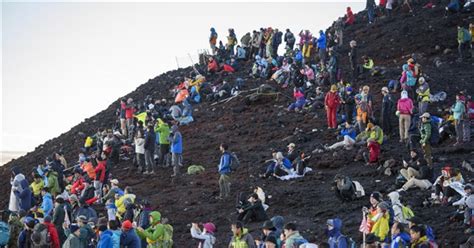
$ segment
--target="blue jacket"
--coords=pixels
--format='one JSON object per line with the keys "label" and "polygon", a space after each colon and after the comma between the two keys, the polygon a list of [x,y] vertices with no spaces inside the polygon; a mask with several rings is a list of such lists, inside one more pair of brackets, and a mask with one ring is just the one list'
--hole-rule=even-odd
{"label": "blue jacket", "polygon": [[326,34],[325,36],[324,32],[320,32],[320,36],[317,40],[317,44],[318,48],[322,49],[326,49]]}
{"label": "blue jacket", "polygon": [[120,239],[120,246],[126,248],[140,248],[141,246],[141,241],[137,234],[136,235],[135,229],[132,229],[126,232],[122,232]]}
{"label": "blue jacket", "polygon": [[390,247],[391,248],[402,248],[408,246],[410,243],[410,235],[407,233],[403,233],[405,232],[401,233],[400,233],[394,236],[392,236],[392,241]]}
{"label": "blue jacket", "polygon": [[115,230],[110,231],[112,232],[112,236],[113,248],[120,248],[120,240],[122,231],[119,229]]}
{"label": "blue jacket", "polygon": [[224,175],[230,173],[231,171],[230,165],[231,161],[231,157],[229,153],[228,152],[224,152],[221,157],[219,167],[218,165],[218,170],[219,174]]}
{"label": "blue jacket", "polygon": [[356,137],[356,133],[355,129],[351,127],[352,128],[344,128],[340,131],[340,135],[343,137],[347,135],[353,139],[354,141]]}
{"label": "blue jacket", "polygon": [[44,216],[51,215],[51,212],[54,207],[51,194],[50,193],[46,193],[42,198],[41,210],[42,209],[44,213]]}
{"label": "blue jacket", "polygon": [[22,189],[21,191],[15,191],[15,194],[18,199],[19,199],[20,209],[24,210],[28,212],[30,210],[31,206],[32,193],[29,187],[28,181],[25,179],[20,182]]}
{"label": "blue jacket", "polygon": [[245,52],[244,48],[241,47],[237,49],[237,58],[240,59],[245,59],[246,57],[246,50]]}
{"label": "blue jacket", "polygon": [[152,151],[156,150],[155,149],[155,145],[156,135],[154,131],[147,131],[145,134],[145,142],[144,146],[145,150]]}
{"label": "blue jacket", "polygon": [[447,7],[448,7],[448,9],[455,11],[459,11],[460,7],[460,5],[459,0],[451,0]]}
{"label": "blue jacket", "polygon": [[181,154],[183,150],[182,149],[182,137],[180,132],[179,131],[175,131],[173,136],[170,140],[171,144],[171,153],[174,153]]}
{"label": "blue jacket", "polygon": [[453,111],[453,116],[455,120],[461,120],[463,116],[463,115],[466,111],[465,110],[465,106],[463,102],[461,101],[456,101],[455,105],[450,109]]}
{"label": "blue jacket", "polygon": [[290,169],[292,168],[292,164],[290,160],[289,159],[285,157],[284,159],[283,157],[283,165],[286,169]]}
{"label": "blue jacket", "polygon": [[334,220],[333,218],[334,227],[332,230],[328,231],[329,241],[328,239],[329,247],[332,248],[347,248],[347,240],[345,236],[341,234],[342,222],[339,218],[335,218]]}
{"label": "blue jacket", "polygon": [[99,242],[98,243],[97,248],[113,248],[113,242],[112,238],[113,234],[110,230],[106,230],[100,234]]}

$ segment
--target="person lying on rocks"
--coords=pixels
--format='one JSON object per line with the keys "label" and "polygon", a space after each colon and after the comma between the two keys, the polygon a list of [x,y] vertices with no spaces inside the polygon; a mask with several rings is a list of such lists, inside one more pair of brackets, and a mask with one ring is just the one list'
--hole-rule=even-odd
{"label": "person lying on rocks", "polygon": [[246,202],[241,203],[237,208],[238,214],[239,214],[237,219],[245,224],[247,224],[251,222],[259,222],[263,221],[268,220],[268,217],[265,211],[261,201],[256,193],[252,193],[249,197]]}

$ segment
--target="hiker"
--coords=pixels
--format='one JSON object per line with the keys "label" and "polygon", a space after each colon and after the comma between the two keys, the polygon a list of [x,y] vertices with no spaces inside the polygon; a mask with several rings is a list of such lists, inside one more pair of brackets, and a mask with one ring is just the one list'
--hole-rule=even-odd
{"label": "hiker", "polygon": [[99,225],[98,229],[99,231],[99,240],[97,246],[97,248],[112,248],[113,246],[113,235],[112,231],[107,229],[107,225]]}
{"label": "hiker", "polygon": [[248,231],[248,229],[244,227],[243,223],[239,221],[235,221],[237,222],[232,223],[231,228],[233,235],[231,240],[228,246],[228,248],[238,248],[243,247],[252,248],[256,248],[255,242],[252,236]]}
{"label": "hiker", "polygon": [[456,94],[456,103],[451,107],[451,111],[453,112],[454,123],[456,134],[456,143],[453,145],[456,146],[461,145],[463,142],[463,132],[464,134],[463,126],[464,122],[470,120],[465,120],[466,114],[466,108],[463,100],[464,98],[465,97],[461,94],[463,93],[460,93]]}
{"label": "hiker", "polygon": [[398,100],[397,105],[397,114],[399,117],[399,132],[400,138],[399,142],[402,143],[407,143],[408,141],[408,131],[410,126],[411,120],[411,116],[413,113],[413,102],[408,96],[408,92],[404,90],[403,90],[401,94],[401,98]]}
{"label": "hiker", "polygon": [[144,149],[145,142],[145,138],[144,140],[142,131],[138,131],[136,134],[134,141],[135,145],[136,161],[136,162],[138,166],[138,172],[140,173],[147,172],[146,168],[145,159],[145,147]]}
{"label": "hiker", "polygon": [[158,165],[160,165],[164,167],[169,166],[170,140],[169,142],[168,138],[170,134],[170,129],[168,123],[163,121],[162,119],[158,119],[157,124],[156,122],[155,132],[158,134],[159,138],[159,152],[160,152],[159,156]]}
{"label": "hiker", "polygon": [[237,43],[237,38],[235,32],[233,28],[229,28],[231,29],[228,29],[228,33],[227,40],[226,49],[229,55],[234,55],[234,47]]}
{"label": "hiker", "polygon": [[326,223],[327,225],[327,233],[329,237],[328,242],[330,247],[339,248],[344,248],[348,247],[347,243],[347,238],[341,233],[342,225],[342,220],[338,218],[333,218],[335,219],[328,219]]}
{"label": "hiker", "polygon": [[382,143],[384,142],[384,134],[382,129],[378,126],[373,124],[374,123],[369,123],[367,126],[367,130],[365,130],[369,132],[369,137],[367,141],[367,146],[369,150],[369,159],[367,163],[368,164],[373,164],[378,162]]}
{"label": "hiker", "polygon": [[53,170],[48,166],[44,168],[45,177],[46,175],[47,179],[47,185],[44,186],[50,188],[50,192],[53,196],[54,197],[60,193],[61,193],[60,190],[58,182],[58,176],[57,172]]}
{"label": "hiker", "polygon": [[347,150],[353,149],[352,148],[355,143],[356,133],[356,131],[348,121],[345,122],[345,127],[341,129],[340,134],[338,137],[338,141],[341,137],[344,140],[335,143],[327,148],[328,150],[332,150],[336,149],[340,147],[344,147]]}
{"label": "hiker", "polygon": [[209,42],[211,50],[211,54],[214,55],[215,55],[216,51],[216,46],[218,35],[214,28],[212,27],[210,30],[211,33],[210,34]]}
{"label": "hiker", "polygon": [[[20,233],[18,238],[17,247],[20,248],[29,248],[33,247],[32,237],[34,230],[35,225],[35,221],[36,220],[31,217],[25,217],[23,220],[23,225],[24,223],[23,229]],[[3,245],[0,242],[0,246]]]}
{"label": "hiker", "polygon": [[209,56],[208,66],[207,64],[207,69],[208,73],[212,75],[213,74],[219,71],[219,67],[218,63],[215,58],[211,56],[210,58]]}
{"label": "hiker", "polygon": [[214,224],[210,222],[202,224],[203,230],[200,229],[197,223],[192,223],[192,225],[190,231],[192,237],[196,239],[200,240],[200,242],[199,247],[206,248],[213,248],[214,244],[216,243],[216,239],[214,235],[216,228]]}
{"label": "hiker", "polygon": [[26,179],[21,181],[19,186],[15,188],[15,196],[16,196],[19,203],[19,210],[29,211],[32,206],[32,201],[31,203],[32,197],[32,193],[29,187],[28,182]]}
{"label": "hiker", "polygon": [[310,57],[312,46],[312,41],[313,37],[309,30],[304,30],[306,31],[301,30],[300,34],[299,32],[300,39],[299,46],[300,44],[300,49],[302,52],[302,56],[303,54],[304,61],[307,61]]}
{"label": "hiker", "polygon": [[79,200],[88,204],[93,204],[97,199],[95,196],[95,189],[90,179],[87,178],[83,183],[84,184],[84,188],[79,196],[80,197]]}
{"label": "hiker", "polygon": [[419,86],[416,92],[418,96],[418,102],[419,104],[418,109],[418,113],[423,113],[427,112],[428,106],[430,102],[430,89],[429,85],[424,78],[425,77],[420,77],[418,80]]}
{"label": "hiker", "polygon": [[453,206],[458,207],[458,209],[453,215],[450,219],[451,220],[457,220],[462,221],[463,224],[470,227],[471,226],[470,222],[471,222],[474,198],[473,192],[474,188],[474,186],[470,183],[469,183],[464,186],[464,194],[461,199],[460,199],[452,204]]}
{"label": "hiker", "polygon": [[337,124],[336,113],[338,108],[340,104],[340,98],[337,92],[337,86],[335,85],[331,85],[330,91],[326,94],[324,104],[325,102],[325,107],[327,115],[328,130],[329,129],[333,129],[337,128]]}
{"label": "hiker", "polygon": [[250,52],[251,41],[252,39],[250,32],[248,32],[243,36],[242,37],[240,41],[243,49],[244,49],[246,56],[244,58],[246,61],[248,58],[248,56]]}
{"label": "hiker", "polygon": [[270,57],[277,58],[278,56],[278,48],[281,43],[282,43],[282,39],[283,33],[277,29],[275,29],[274,34],[272,38],[272,56]]}
{"label": "hiker", "polygon": [[290,143],[287,147],[288,148],[286,156],[287,157],[289,161],[293,163],[295,161],[299,154],[298,153],[295,149],[296,145],[294,143]]}
{"label": "hiker", "polygon": [[94,179],[95,197],[99,200],[102,196],[102,190],[103,186],[106,182],[107,178],[106,177],[107,173],[106,166],[106,158],[102,156],[100,156],[96,158],[96,161],[97,165],[95,168],[95,172],[96,176]]}
{"label": "hiker", "polygon": [[249,58],[255,58],[255,54],[256,56],[259,52],[260,42],[261,42],[260,37],[260,32],[253,30],[252,35],[251,46],[251,50],[249,56]]}
{"label": "hiker", "polygon": [[120,243],[119,241],[120,247],[136,248],[140,248],[141,246],[141,242],[132,224],[129,220],[127,220],[122,223],[122,232],[120,236]]}
{"label": "hiker", "polygon": [[[315,90],[315,93],[310,93],[309,92],[308,97],[310,101],[311,109],[313,112],[317,112],[318,109],[320,109],[324,108],[324,104],[325,94],[322,90],[322,88],[318,86]],[[316,113],[314,118],[318,118],[318,116]]]}
{"label": "hiker", "polygon": [[66,214],[68,218],[70,217],[66,211],[67,207],[66,207],[64,199],[61,197],[56,197],[54,207],[52,219],[52,221],[57,231],[56,231],[61,244],[65,243],[64,242],[67,238],[66,234],[64,232],[63,226],[66,220]]}
{"label": "hiker", "polygon": [[[359,182],[352,181],[350,177],[341,175],[342,174],[337,174],[334,178],[334,185],[335,193],[337,198],[344,202],[347,201],[351,201],[361,197],[366,193],[361,191],[363,191],[363,189]],[[360,189],[357,189],[356,185],[360,185]]]}
{"label": "hiker", "polygon": [[[51,222],[51,217],[49,216],[45,216],[43,222],[43,223],[46,227],[48,231],[50,239],[51,239],[51,248],[59,248],[61,243],[60,242],[60,236],[58,236],[57,226],[56,228]],[[61,230],[63,229],[61,225]],[[65,240],[64,238],[63,242]],[[64,233],[63,231],[62,233]]]}
{"label": "hiker", "polygon": [[144,172],[142,173],[145,175],[151,174],[151,175],[155,173],[154,170],[156,166],[154,159],[155,144],[156,136],[155,132],[154,131],[153,125],[149,125],[147,126],[147,130],[145,133],[144,143],[145,155],[145,162],[146,168]]}
{"label": "hiker", "polygon": [[41,195],[41,191],[44,187],[44,181],[42,178],[42,176],[35,172],[33,172],[34,176],[33,175],[34,179],[33,181],[29,186],[30,190],[31,188],[32,193],[36,200],[38,200],[42,197]]}
{"label": "hiker", "polygon": [[456,13],[460,11],[461,7],[459,0],[450,0],[449,4],[445,7],[445,18],[448,17],[449,13]]}
{"label": "hiker", "polygon": [[392,17],[392,13],[393,7],[395,0],[387,0],[385,7],[386,13],[386,14],[389,18]]}
{"label": "hiker", "polygon": [[51,213],[53,209],[53,202],[51,194],[49,193],[49,189],[47,188],[43,188],[41,191],[42,200],[40,208],[44,215],[44,216],[51,215]]}
{"label": "hiker", "polygon": [[110,187],[106,184],[103,186],[104,192],[105,195],[102,198],[102,202],[106,202],[108,200],[114,200],[115,198],[115,194],[122,190],[119,187],[119,182],[117,179],[113,179],[111,180],[110,181]]}
{"label": "hiker", "polygon": [[170,136],[168,138],[169,142],[170,140],[171,148],[171,162],[173,167],[173,171],[174,173],[170,176],[173,177],[177,177],[179,174],[179,168],[184,165],[182,165],[182,151],[183,153],[182,144],[182,136],[179,130],[177,125],[173,125],[171,128]]}
{"label": "hiker", "polygon": [[290,104],[288,108],[288,111],[294,111],[298,112],[302,110],[306,102],[306,100],[302,91],[296,87],[294,87],[293,92],[293,97],[295,98],[295,102]]}
{"label": "hiker", "polygon": [[123,219],[124,215],[129,207],[129,206],[134,204],[136,197],[135,193],[134,195],[133,193],[133,189],[129,186],[127,186],[122,193],[123,194],[117,193],[115,195],[115,205],[117,208],[117,216],[119,220]]}
{"label": "hiker", "polygon": [[373,113],[372,100],[372,95],[368,92],[370,91],[370,87],[366,85],[365,84],[359,94],[355,96],[355,101],[357,105],[356,108],[357,115],[356,117],[357,123],[357,127],[359,130],[361,132],[366,129],[366,126],[369,122],[369,117],[370,119]]}
{"label": "hiker", "polygon": [[[275,155],[274,165],[273,170],[273,176],[278,177],[285,176],[283,175],[288,175],[292,174],[292,164],[290,160],[288,158],[284,157],[282,153],[281,152],[277,152]],[[268,173],[268,169],[267,167],[267,171],[266,175]]]}
{"label": "hiker", "polygon": [[345,121],[351,124],[353,123],[353,119],[355,108],[355,96],[353,92],[353,88],[351,86],[347,86],[342,94],[341,99],[341,103],[342,103],[345,116]]}
{"label": "hiker", "polygon": [[237,207],[237,210],[239,214],[237,218],[238,220],[243,222],[243,223],[247,224],[251,222],[258,222],[263,221],[268,219],[268,217],[263,206],[261,201],[256,193],[252,193],[247,200],[247,203]]}
{"label": "hiker", "polygon": [[[453,169],[449,166],[445,166],[441,171],[441,175],[437,178],[434,184],[435,192],[435,197],[434,199],[436,204],[442,203],[444,204],[451,203],[451,199],[455,196],[457,191],[456,189],[464,184],[464,180],[459,170],[460,169]],[[440,197],[442,192],[442,198]]]}
{"label": "hiker", "polygon": [[417,225],[410,227],[411,247],[414,248],[421,248],[432,247],[425,233],[425,230],[420,226],[415,226]]}
{"label": "hiker", "polygon": [[284,40],[286,43],[286,49],[293,50],[293,49],[296,39],[294,35],[290,30],[291,29],[286,29],[286,31],[284,35]]}
{"label": "hiker", "polygon": [[403,230],[405,230],[404,225],[398,222],[394,222],[394,223],[391,228],[391,244],[390,248],[408,247],[410,243],[410,235]]}
{"label": "hiker", "polygon": [[82,245],[79,238],[80,234],[80,227],[76,224],[71,224],[69,228],[69,235],[65,241],[62,247],[65,248],[84,248],[86,247]]}
{"label": "hiker", "polygon": [[[372,74],[370,75],[374,74],[374,63],[373,59],[367,56],[368,55],[363,55],[365,56],[362,56],[363,63],[360,67],[359,65],[359,74],[363,74],[369,72]],[[370,1],[372,0],[367,0]]]}
{"label": "hiker", "polygon": [[323,30],[320,30],[319,32],[319,36],[320,36],[317,40],[317,45],[319,57],[321,61],[325,63],[326,61],[326,36]]}
{"label": "hiker", "polygon": [[2,216],[2,219],[7,217],[8,215],[7,223],[7,224],[2,226],[7,228],[6,230],[2,229],[2,236],[8,235],[8,237],[3,237],[1,238],[4,239],[9,239],[7,240],[2,241],[7,243],[5,247],[15,247],[21,231],[23,227],[23,223],[21,222],[19,214],[11,212],[10,213],[6,212],[1,214],[6,216]]}
{"label": "hiker", "polygon": [[[135,104],[132,98],[128,98],[126,103],[125,110],[125,114],[127,125],[127,130],[131,130],[130,129],[133,124],[133,119],[136,111]],[[122,135],[127,136],[127,132]]]}
{"label": "hiker", "polygon": [[169,248],[173,247],[173,242],[172,238],[173,232],[173,227],[169,224],[165,223],[168,221],[166,219],[162,219],[161,213],[157,211],[152,211],[150,214],[150,226],[146,229],[140,228],[142,227],[137,227],[137,232],[139,237],[146,239],[149,246],[152,247]]}
{"label": "hiker", "polygon": [[[412,215],[414,213],[408,208],[402,205],[400,201],[400,196],[399,192],[395,191],[388,193],[388,196],[390,200],[393,211],[393,216],[391,216],[395,222],[403,224],[408,224],[408,220],[406,216],[406,211],[410,211]],[[410,216],[408,217],[412,217],[414,216]]]}
{"label": "hiker", "polygon": [[469,57],[469,47],[471,44],[472,40],[472,36],[469,32],[469,30],[464,27],[460,25],[458,25],[457,39],[458,43],[458,48],[459,58],[462,62],[462,60]]}
{"label": "hiker", "polygon": [[330,84],[335,84],[337,80],[338,64],[338,60],[336,54],[331,47],[329,50],[329,56],[330,58],[328,64],[328,70],[330,77]]}
{"label": "hiker", "polygon": [[346,13],[345,17],[346,19],[344,23],[344,27],[345,26],[353,25],[355,21],[355,17],[351,9],[351,7],[347,7],[346,9]]}
{"label": "hiker", "polygon": [[404,167],[408,169],[402,169],[400,172],[407,181],[400,190],[408,190],[408,189],[416,186],[424,190],[428,189],[432,186],[433,174],[433,168],[427,163],[425,159],[419,159],[417,163],[418,170],[412,167],[407,168],[408,164],[407,163],[406,167],[404,162]]}
{"label": "hiker", "polygon": [[220,193],[218,197],[218,199],[223,199],[228,197],[230,193],[230,184],[231,162],[232,158],[231,154],[227,151],[228,149],[228,145],[223,143],[224,144],[221,144],[219,148],[222,154],[219,165],[218,166],[218,171],[220,175],[219,179],[219,183]]}
{"label": "hiker", "polygon": [[[256,242],[257,248],[268,248],[272,247],[276,248],[281,246],[281,241],[273,222],[270,220],[266,220],[261,227],[263,235],[261,241],[262,239],[263,244],[260,242],[256,240]],[[268,242],[273,244],[268,245],[266,244]],[[273,246],[270,245],[274,244],[273,245]]]}
{"label": "hiker", "polygon": [[375,234],[380,242],[381,243],[388,243],[389,235],[390,228],[389,223],[390,216],[389,205],[387,202],[381,202],[377,204],[376,211],[375,215],[371,216],[371,220],[373,223],[373,225],[371,229],[371,233]]}
{"label": "hiker", "polygon": [[[137,227],[141,227],[142,229],[146,229],[150,227],[150,213],[152,212],[152,208],[150,203],[147,199],[143,199],[139,201],[138,207],[140,212],[137,218]],[[146,240],[142,239],[141,241],[142,245],[142,248],[147,246],[146,245]]]}
{"label": "hiker", "polygon": [[420,127],[420,142],[424,155],[424,157],[429,165],[432,166],[432,162],[431,145],[430,141],[431,137],[431,116],[427,111],[420,116],[422,123]]}
{"label": "hiker", "polygon": [[357,78],[358,74],[358,69],[359,67],[357,61],[358,57],[357,50],[357,43],[355,40],[351,40],[349,44],[351,49],[349,53],[348,54],[349,57],[352,74],[352,79],[354,80]]}
{"label": "hiker", "polygon": [[112,232],[112,247],[115,248],[120,248],[120,240],[122,232],[120,228],[119,229],[119,224],[114,220],[109,220],[107,225],[109,230]]}
{"label": "hiker", "polygon": [[375,14],[375,9],[376,7],[375,0],[367,0],[366,3],[366,9],[367,11],[369,24],[372,24],[374,22]]}
{"label": "hiker", "polygon": [[382,87],[381,92],[383,96],[381,114],[381,118],[382,128],[384,132],[387,136],[390,136],[392,132],[392,123],[391,118],[394,112],[394,100],[387,87]]}
{"label": "hiker", "polygon": [[295,223],[290,222],[290,223],[285,224],[284,229],[284,234],[283,234],[285,238],[284,247],[299,247],[301,244],[308,243],[300,234]]}

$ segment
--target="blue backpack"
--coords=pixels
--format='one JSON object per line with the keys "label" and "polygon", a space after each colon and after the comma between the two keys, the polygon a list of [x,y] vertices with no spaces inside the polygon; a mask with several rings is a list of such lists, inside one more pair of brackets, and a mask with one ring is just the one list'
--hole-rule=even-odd
{"label": "blue backpack", "polygon": [[10,236],[9,228],[8,224],[2,221],[0,221],[0,246],[6,246],[9,240]]}
{"label": "blue backpack", "polygon": [[295,240],[295,243],[294,241],[293,247],[287,247],[290,248],[296,248],[300,247],[300,245],[308,243],[308,241],[306,239],[302,238]]}

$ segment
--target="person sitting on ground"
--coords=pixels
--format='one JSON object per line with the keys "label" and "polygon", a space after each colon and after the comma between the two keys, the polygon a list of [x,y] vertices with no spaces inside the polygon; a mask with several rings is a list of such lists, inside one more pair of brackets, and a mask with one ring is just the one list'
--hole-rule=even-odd
{"label": "person sitting on ground", "polygon": [[414,170],[412,170],[411,169],[409,174],[407,170],[407,182],[397,191],[406,191],[411,188],[416,187],[421,188],[419,189],[425,190],[430,189],[432,185],[433,175],[433,168],[428,164],[427,163],[425,159],[420,159],[418,163],[419,169],[416,174]]}
{"label": "person sitting on ground", "polygon": [[[325,94],[322,90],[322,88],[318,86],[317,88],[316,86],[315,92],[314,94],[310,93],[309,93],[307,97],[310,101],[310,104],[312,112],[316,113],[318,109],[320,109],[324,108],[324,104]],[[319,117],[317,116],[319,115],[315,114],[315,118]]]}
{"label": "person sitting on ground", "polygon": [[289,161],[293,163],[298,156],[299,155],[295,148],[297,146],[293,143],[291,143],[287,146],[288,150],[286,156],[287,157]]}
{"label": "person sitting on ground", "polygon": [[79,200],[85,202],[88,204],[93,204],[96,200],[97,199],[95,196],[95,189],[90,179],[86,179],[85,181],[84,179],[84,188],[81,193],[80,196]]}
{"label": "person sitting on ground", "polygon": [[342,231],[342,220],[338,218],[333,218],[335,219],[328,219],[326,223],[327,225],[327,233],[329,237],[328,242],[330,247],[339,248],[344,248],[348,247],[347,244],[347,238],[341,233]]}
{"label": "person sitting on ground", "polygon": [[238,219],[239,221],[243,221],[243,223],[258,222],[266,220],[268,220],[268,217],[265,211],[261,201],[256,193],[252,193],[245,204],[242,205],[237,208],[239,215],[238,214]]}
{"label": "person sitting on ground", "polygon": [[374,61],[369,57],[365,55],[363,56],[362,57],[363,63],[359,70],[359,74],[363,74],[368,72],[373,73],[374,67]]}
{"label": "person sitting on ground", "polygon": [[213,74],[219,71],[219,66],[217,62],[214,58],[215,57],[210,57],[209,60],[207,67],[207,69],[208,73],[212,75]]}
{"label": "person sitting on ground", "polygon": [[281,152],[277,152],[275,157],[276,159],[275,165],[274,168],[273,176],[278,177],[280,177],[286,175],[292,174],[292,164],[290,160],[288,158],[284,157],[282,153]]}
{"label": "person sitting on ground", "polygon": [[344,202],[347,201],[351,201],[359,197],[358,193],[354,184],[350,177],[339,174],[337,174],[334,179],[334,185],[335,193],[337,198]]}
{"label": "person sitting on ground", "polygon": [[305,105],[306,101],[305,97],[301,90],[296,87],[295,87],[293,91],[293,97],[295,98],[295,102],[290,104],[288,108],[288,111],[293,111],[298,112],[303,109],[304,105]]}
{"label": "person sitting on ground", "polygon": [[308,243],[306,239],[300,234],[295,223],[290,222],[290,223],[285,224],[284,229],[284,234],[283,232],[285,242],[285,246],[283,247],[299,247],[299,245],[306,243]]}
{"label": "person sitting on ground", "polygon": [[472,209],[472,204],[474,201],[474,196],[473,194],[474,186],[470,183],[464,186],[464,196],[459,200],[453,203],[452,205],[458,208],[455,213],[454,213],[450,219],[450,220],[455,221],[462,221],[462,223],[466,226],[467,226],[471,227]]}
{"label": "person sitting on ground", "polygon": [[340,130],[340,135],[338,136],[338,140],[342,137],[343,140],[336,143],[326,148],[329,150],[333,150],[336,149],[340,147],[344,147],[347,151],[348,150],[352,149],[353,145],[355,144],[356,132],[355,128],[348,122],[346,122],[344,128]]}
{"label": "person sitting on ground", "polygon": [[420,159],[416,150],[412,149],[410,152],[410,158],[408,162],[404,159],[402,163],[403,167],[400,171],[400,176],[403,177],[399,180],[403,182],[404,182],[408,181],[411,177],[418,176],[419,176],[419,161]]}
{"label": "person sitting on ground", "polygon": [[229,248],[238,247],[256,248],[255,242],[254,239],[250,233],[249,233],[247,228],[244,228],[244,224],[239,221],[235,221],[237,222],[232,223],[231,228],[233,235],[231,240],[228,246]]}
{"label": "person sitting on ground", "polygon": [[451,201],[452,197],[456,196],[456,188],[458,188],[464,184],[464,180],[461,174],[459,169],[454,169],[449,166],[445,166],[441,171],[441,175],[436,180],[434,184],[435,192],[435,203],[440,203],[446,204]]}
{"label": "person sitting on ground", "polygon": [[210,222],[202,224],[203,228],[202,232],[197,223],[192,223],[192,225],[190,231],[192,237],[196,239],[200,240],[200,242],[199,247],[206,248],[212,248],[215,243],[216,243],[216,239],[214,235],[216,228],[214,224]]}

